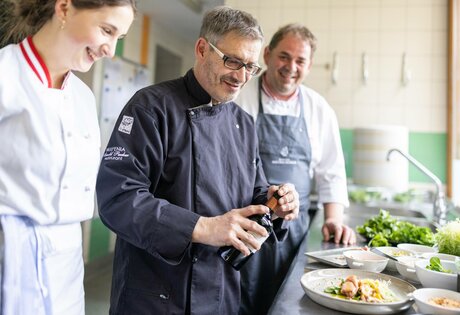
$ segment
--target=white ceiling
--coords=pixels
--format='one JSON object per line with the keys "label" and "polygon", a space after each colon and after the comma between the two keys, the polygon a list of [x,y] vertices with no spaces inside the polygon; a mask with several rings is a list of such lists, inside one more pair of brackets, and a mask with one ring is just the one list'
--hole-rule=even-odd
{"label": "white ceiling", "polygon": [[[161,27],[169,30],[185,40],[193,42],[197,39],[201,24],[203,13],[207,10],[218,5],[223,5],[225,0],[138,0],[137,5],[140,12],[150,16],[153,22]],[[195,12],[191,7],[202,7],[201,12]]]}

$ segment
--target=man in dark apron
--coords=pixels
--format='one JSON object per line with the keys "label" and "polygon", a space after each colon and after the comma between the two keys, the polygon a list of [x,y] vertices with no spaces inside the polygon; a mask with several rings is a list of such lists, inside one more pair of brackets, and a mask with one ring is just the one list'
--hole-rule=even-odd
{"label": "man in dark apron", "polygon": [[302,25],[291,24],[279,29],[264,52],[264,58],[268,70],[257,80],[245,87],[236,102],[252,115],[256,122],[257,133],[259,140],[259,150],[263,168],[269,183],[278,184],[289,182],[294,184],[299,194],[300,210],[298,219],[294,222],[290,222],[287,237],[279,239],[273,234],[261,249],[241,270],[242,303],[240,307],[240,314],[266,314],[308,229],[309,221],[310,193],[314,177],[320,201],[325,211],[325,222],[323,228],[323,235],[325,240],[333,239],[336,243],[351,244],[357,240],[352,229],[342,223],[343,208],[348,205],[344,162],[336,117],[333,111],[324,99],[318,93],[300,84],[309,72],[316,39],[312,33]]}

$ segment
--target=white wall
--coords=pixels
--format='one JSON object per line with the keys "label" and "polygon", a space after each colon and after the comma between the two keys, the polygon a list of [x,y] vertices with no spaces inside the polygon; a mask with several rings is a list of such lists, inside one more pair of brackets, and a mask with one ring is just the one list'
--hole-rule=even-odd
{"label": "white wall", "polygon": [[[148,67],[153,77],[155,61],[156,54],[156,46],[160,45],[177,55],[182,57],[183,61],[182,72],[184,73],[193,66],[194,58],[194,48],[193,44],[196,39],[192,39],[188,42],[181,39],[176,36],[169,30],[163,28],[155,23],[155,20],[150,19],[149,44],[148,63]],[[140,62],[140,52],[142,28],[142,18],[140,15],[133,24],[125,40],[124,46],[123,57],[124,57],[136,62]],[[155,80],[152,76],[152,82]]]}
{"label": "white wall", "polygon": [[[341,128],[360,127],[375,124],[398,124],[407,126],[411,132],[446,132],[447,90],[447,52],[448,0],[286,0],[282,1],[268,0],[226,0],[227,5],[250,12],[258,19],[264,31],[267,43],[279,26],[293,22],[300,22],[307,26],[318,38],[318,47],[314,60],[314,66],[305,83],[326,97],[337,114]],[[338,53],[339,65],[338,83],[334,85],[331,81],[331,70],[324,67],[331,64],[334,52]],[[402,86],[402,57],[405,52],[407,56],[407,62],[412,78],[407,86]],[[368,55],[369,69],[369,81],[365,86],[362,81],[361,62],[363,52]]]}

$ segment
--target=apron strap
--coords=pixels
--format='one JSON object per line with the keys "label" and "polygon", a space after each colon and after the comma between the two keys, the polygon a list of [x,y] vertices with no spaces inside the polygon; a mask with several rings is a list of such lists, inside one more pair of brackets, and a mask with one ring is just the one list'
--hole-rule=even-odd
{"label": "apron strap", "polygon": [[2,314],[6,315],[15,314],[33,314],[38,315],[45,314],[45,305],[44,288],[41,282],[37,281],[40,265],[37,266],[37,259],[41,259],[38,254],[41,250],[37,238],[34,227],[30,220],[24,217],[8,215],[2,215],[0,218],[4,235],[4,256],[2,269],[3,273],[2,280]]}

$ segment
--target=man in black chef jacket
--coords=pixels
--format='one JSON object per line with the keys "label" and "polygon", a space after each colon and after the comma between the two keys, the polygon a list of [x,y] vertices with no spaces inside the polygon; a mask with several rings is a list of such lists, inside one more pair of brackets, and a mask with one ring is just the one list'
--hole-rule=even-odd
{"label": "man in black chef jacket", "polygon": [[[247,13],[227,7],[217,7],[205,13],[199,37],[195,45],[195,65],[184,77],[145,88],[137,92],[122,111],[102,159],[97,185],[97,193],[101,220],[118,235],[115,251],[110,314],[237,314],[240,298],[239,273],[217,255],[218,246],[231,245],[249,255],[245,242],[257,249],[261,247],[249,232],[266,235],[265,229],[246,217],[267,212],[268,208],[262,205],[278,187],[273,185],[269,188],[260,163],[256,133],[252,118],[232,101],[247,81],[260,72],[258,58],[263,42],[263,34],[256,20]],[[285,184],[280,189],[281,198],[275,212],[280,218],[273,223],[282,235],[283,222],[297,218],[299,201],[293,185]]]}

